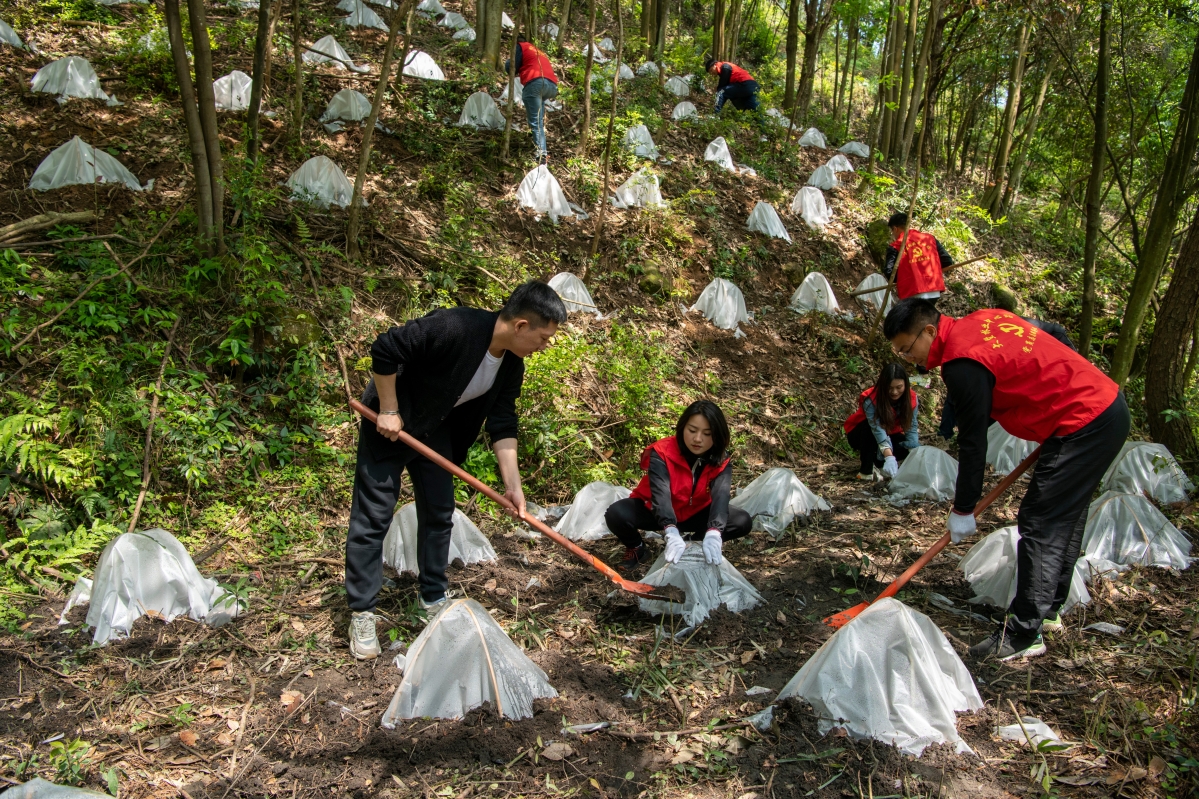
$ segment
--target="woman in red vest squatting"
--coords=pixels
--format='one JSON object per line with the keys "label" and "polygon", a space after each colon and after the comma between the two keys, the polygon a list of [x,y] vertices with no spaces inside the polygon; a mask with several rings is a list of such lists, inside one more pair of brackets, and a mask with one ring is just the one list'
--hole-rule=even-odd
{"label": "woman in red vest squatting", "polygon": [[702,400],[691,404],[679,418],[674,436],[664,438],[648,446],[643,452],[641,466],[646,473],[629,498],[615,502],[606,510],[605,519],[608,527],[627,548],[618,568],[628,574],[651,559],[641,538],[640,530],[665,531],[665,559],[673,564],[679,562],[687,546],[683,534],[690,540],[701,539],[706,562],[715,565],[722,563],[722,542],[742,537],[750,532],[752,521],[746,512],[729,504],[731,493],[731,465],[727,450],[730,439],[729,427],[720,408],[712,401]]}
{"label": "woman in red vest squatting", "polygon": [[[539,164],[546,164],[547,158],[545,123],[545,102],[558,96],[558,81],[547,55],[533,45],[523,36],[518,36],[514,54],[516,73],[522,87],[522,98],[526,111],[527,120],[533,135]],[[505,72],[511,67],[506,63]]]}
{"label": "woman in red vest squatting", "polygon": [[849,443],[860,455],[860,467],[856,479],[872,481],[875,468],[880,467],[888,479],[894,477],[899,468],[899,462],[905,460],[910,451],[920,446],[917,422],[918,398],[911,388],[907,372],[901,364],[893,362],[884,366],[875,385],[860,393],[857,410],[845,420],[844,429]]}
{"label": "woman in red vest squatting", "polygon": [[1004,623],[987,639],[969,648],[972,657],[1007,660],[1045,653],[1041,631],[1061,629],[1060,611],[1067,597],[1084,530],[1087,506],[1106,469],[1120,451],[1130,429],[1130,413],[1118,386],[1084,357],[1018,316],[1003,310],[981,310],[957,320],[939,313],[930,301],[913,298],[899,302],[887,315],[883,330],[897,355],[911,363],[942,368],[942,376],[955,407],[959,429],[959,467],[954,503],[946,525],[955,544],[977,532],[973,509],[982,492],[989,422],[991,417],[1013,436],[1041,443],[1041,452],[1017,516],[1020,537],[1017,555],[1017,589]]}
{"label": "woman in red vest squatting", "polygon": [[759,109],[758,93],[760,87],[751,74],[739,66],[730,62],[717,61],[709,57],[705,62],[705,70],[719,78],[715,102],[715,112],[719,115],[725,102],[730,102],[738,109],[744,111],[753,111]]}
{"label": "woman in red vest squatting", "polygon": [[902,258],[899,258],[899,250],[909,223],[907,213],[897,212],[890,217],[888,223],[894,238],[887,248],[884,269],[885,275],[890,279],[898,258],[898,271],[895,278],[895,291],[900,300],[915,297],[936,301],[945,289],[943,270],[953,264],[953,259],[940,242],[930,234],[913,230],[908,232],[908,241]]}

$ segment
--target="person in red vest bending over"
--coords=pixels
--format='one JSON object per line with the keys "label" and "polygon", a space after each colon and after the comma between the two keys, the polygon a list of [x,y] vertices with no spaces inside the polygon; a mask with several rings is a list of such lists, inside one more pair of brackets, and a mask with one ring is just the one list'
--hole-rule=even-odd
{"label": "person in red vest bending over", "polygon": [[873,481],[875,468],[881,468],[887,478],[893,478],[911,450],[920,447],[917,421],[918,399],[910,384],[908,375],[902,364],[893,362],[884,366],[875,385],[863,391],[859,397],[857,410],[845,420],[844,429],[849,443],[859,454],[861,460],[857,480]]}
{"label": "person in red vest bending over", "polygon": [[744,510],[730,506],[731,488],[731,466],[727,451],[730,440],[729,428],[721,409],[712,401],[703,400],[691,403],[677,422],[675,435],[658,440],[644,450],[641,462],[645,474],[629,498],[613,503],[604,514],[607,526],[626,547],[624,558],[617,566],[623,572],[630,573],[651,559],[640,534],[641,530],[665,531],[665,559],[678,564],[687,546],[683,536],[690,540],[701,539],[705,560],[714,566],[722,563],[722,542],[746,536],[751,531],[752,519]]}
{"label": "person in red vest bending over", "polygon": [[[539,164],[545,164],[547,160],[547,152],[545,126],[545,102],[558,96],[558,80],[547,55],[533,45],[523,36],[518,36],[513,58],[515,63],[516,74],[522,86],[522,98],[526,111],[527,120],[533,135]],[[511,69],[507,63],[504,71]]]}
{"label": "person in red vest bending over", "polygon": [[953,259],[940,242],[930,234],[913,230],[908,233],[908,241],[902,259],[899,259],[899,250],[909,223],[907,213],[897,212],[890,217],[888,223],[894,238],[887,248],[884,269],[885,276],[890,279],[898,258],[898,272],[895,278],[896,295],[900,300],[912,297],[936,300],[945,289],[943,270],[953,264]]}
{"label": "person in red vest bending over", "polygon": [[992,417],[1013,436],[1040,443],[1041,451],[1018,513],[1017,589],[1004,623],[988,638],[970,648],[972,657],[1007,660],[1045,653],[1041,632],[1061,629],[1060,611],[1067,597],[1084,530],[1088,505],[1105,471],[1120,451],[1130,429],[1130,413],[1119,387],[1089,361],[1034,325],[1007,311],[986,308],[957,320],[941,314],[929,300],[911,298],[899,302],[887,315],[883,331],[898,356],[929,368],[939,367],[956,411],[959,431],[959,467],[954,504],[946,525],[955,544],[976,533],[974,508],[982,492],[989,422]]}
{"label": "person in red vest bending over", "polygon": [[705,62],[705,70],[719,78],[716,94],[715,107],[716,114],[720,113],[725,102],[730,102],[738,109],[744,111],[756,111],[759,107],[758,95],[759,86],[753,76],[741,67],[730,62],[717,61],[709,57]]}

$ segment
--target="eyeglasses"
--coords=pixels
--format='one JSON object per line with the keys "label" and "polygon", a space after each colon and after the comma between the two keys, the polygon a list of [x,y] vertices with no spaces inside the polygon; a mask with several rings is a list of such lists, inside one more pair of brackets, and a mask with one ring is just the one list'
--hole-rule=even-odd
{"label": "eyeglasses", "polygon": [[896,350],[893,346],[892,348],[894,353],[899,357],[905,360],[911,360],[911,351],[915,345],[923,336],[928,331],[925,328],[904,350]]}

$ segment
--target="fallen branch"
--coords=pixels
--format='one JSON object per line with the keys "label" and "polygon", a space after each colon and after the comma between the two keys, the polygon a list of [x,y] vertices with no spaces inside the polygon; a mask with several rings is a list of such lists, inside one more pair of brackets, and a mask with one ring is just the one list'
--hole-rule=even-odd
{"label": "fallen branch", "polygon": [[177,314],[176,319],[169,333],[155,386],[146,433],[144,449],[142,480],[140,490],[131,517],[127,532],[134,532],[148,489],[151,473],[151,461],[153,433],[158,412],[159,400],[161,393],[165,372],[169,359],[174,337],[182,320],[182,314]]}
{"label": "fallen branch", "polygon": [[143,242],[133,240],[119,234],[102,234],[52,240],[47,240],[28,242],[17,242],[9,244],[0,244],[0,248],[9,249],[22,249],[30,247],[103,240],[119,240],[137,246],[141,246]]}
{"label": "fallen branch", "polygon": [[238,753],[240,750],[247,723],[248,714],[255,697],[256,687],[256,678],[251,675],[250,682],[248,699],[243,707],[229,767],[229,775],[231,778],[236,768]]}
{"label": "fallen branch", "polygon": [[66,213],[50,212],[31,217],[21,221],[0,228],[0,243],[27,233],[52,227],[61,224],[76,224],[94,221],[96,217],[94,210]]}

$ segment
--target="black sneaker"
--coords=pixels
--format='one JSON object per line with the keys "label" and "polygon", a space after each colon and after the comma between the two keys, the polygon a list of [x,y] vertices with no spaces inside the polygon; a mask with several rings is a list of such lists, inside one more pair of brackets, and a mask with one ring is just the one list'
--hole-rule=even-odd
{"label": "black sneaker", "polygon": [[1025,642],[1013,640],[1011,636],[1007,635],[1004,627],[1000,627],[991,636],[969,648],[969,654],[973,659],[982,660],[988,658],[995,658],[1002,661],[1040,656],[1047,651],[1040,632],[1031,641]]}
{"label": "black sneaker", "polygon": [[632,574],[642,566],[650,562],[652,558],[644,543],[634,548],[626,548],[623,558],[616,565],[617,570],[626,574]]}
{"label": "black sneaker", "polygon": [[538,165],[547,165],[548,157],[547,153],[541,153],[538,157]]}

